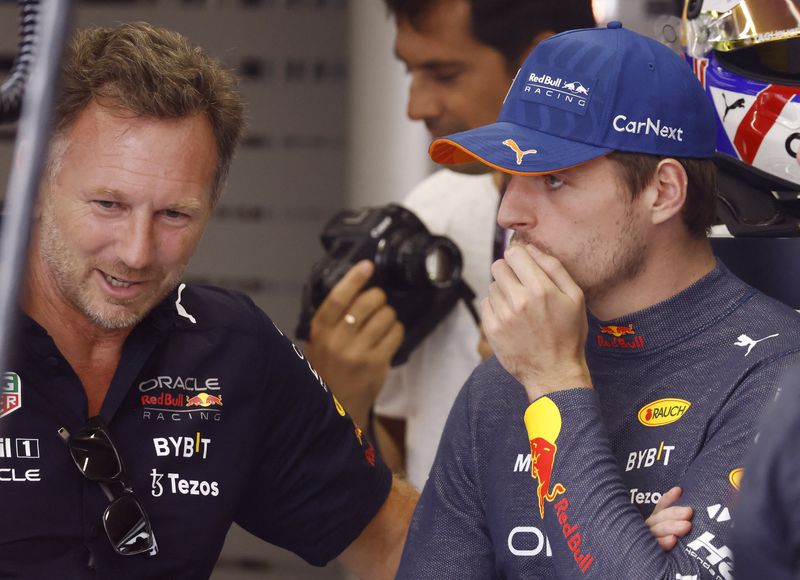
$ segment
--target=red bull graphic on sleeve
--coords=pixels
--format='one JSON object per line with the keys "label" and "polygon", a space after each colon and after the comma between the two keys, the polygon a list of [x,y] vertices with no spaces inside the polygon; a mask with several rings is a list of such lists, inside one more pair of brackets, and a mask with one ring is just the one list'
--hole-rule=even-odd
{"label": "red bull graphic on sleeve", "polygon": [[527,430],[531,448],[531,474],[534,479],[538,479],[537,492],[540,517],[544,519],[544,501],[553,502],[558,495],[566,491],[562,484],[556,483],[550,490],[550,485],[557,447],[556,441],[561,431],[562,423],[560,411],[553,401],[547,397],[542,397],[530,405],[525,413],[524,420]]}
{"label": "red bull graphic on sleeve", "polygon": [[18,374],[12,372],[8,372],[4,374],[4,379],[0,388],[0,417],[6,416],[22,407],[22,382]]}
{"label": "red bull graphic on sleeve", "polygon": [[343,417],[346,415],[346,411],[339,401],[338,400],[335,395],[332,395],[334,404],[337,411],[339,415]]}
{"label": "red bull graphic on sleeve", "polygon": [[525,412],[524,419],[531,447],[531,474],[534,479],[538,479],[537,492],[539,512],[542,519],[544,519],[544,502],[553,503],[559,495],[564,495],[554,506],[557,518],[568,547],[572,552],[579,569],[584,573],[589,569],[593,562],[593,555],[586,550],[580,530],[580,526],[568,513],[570,506],[566,493],[566,487],[560,483],[551,484],[557,449],[557,441],[562,427],[562,419],[560,411],[554,402],[549,397],[541,397],[531,404]]}
{"label": "red bull graphic on sleeve", "polygon": [[[370,466],[374,467],[376,463],[376,452],[374,447],[370,441],[364,437],[362,429],[351,419],[354,429],[354,433],[357,440],[363,451],[365,459]],[[346,417],[347,415],[346,410],[336,397],[336,396],[331,393],[333,402],[338,414],[342,417]]]}
{"label": "red bull graphic on sleeve", "polygon": [[626,349],[635,349],[640,350],[645,348],[644,338],[634,332],[633,323],[626,326],[614,325],[600,326],[597,341],[598,346],[605,348]]}

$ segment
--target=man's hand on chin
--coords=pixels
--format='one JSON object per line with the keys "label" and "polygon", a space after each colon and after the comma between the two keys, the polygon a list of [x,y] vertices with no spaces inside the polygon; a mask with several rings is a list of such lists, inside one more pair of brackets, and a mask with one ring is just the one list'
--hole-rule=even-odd
{"label": "man's hand on chin", "polygon": [[592,386],[584,351],[588,330],[583,293],[557,258],[546,254],[532,245],[513,245],[506,250],[504,259],[494,262],[491,270],[495,281],[491,284],[488,297],[481,302],[482,323],[489,342],[502,366],[524,386],[531,401],[550,393],[571,388]]}

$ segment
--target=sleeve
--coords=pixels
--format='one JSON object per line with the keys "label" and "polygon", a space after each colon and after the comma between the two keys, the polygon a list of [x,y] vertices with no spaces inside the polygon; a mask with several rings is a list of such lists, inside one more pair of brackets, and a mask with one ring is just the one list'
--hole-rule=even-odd
{"label": "sleeve", "polygon": [[391,486],[391,473],[376,455],[373,445],[353,422],[299,349],[269,322],[264,346],[268,363],[260,405],[260,446],[235,520],[244,528],[271,543],[290,550],[314,565],[323,565],[340,554],[363,530],[386,500]]}
{"label": "sleeve", "polygon": [[415,580],[422,578],[435,578],[439,580],[461,580],[465,578],[488,578],[493,576],[494,562],[493,547],[488,533],[478,476],[473,423],[469,411],[469,381],[459,394],[450,412],[439,447],[436,459],[412,520],[405,546],[397,578]]}
{"label": "sleeve", "polygon": [[740,493],[734,511],[736,525],[732,533],[732,546],[736,559],[736,575],[739,580],[796,580],[800,566],[800,464],[797,460],[797,443],[800,439],[800,365],[796,365],[783,379],[780,395],[763,418],[757,443],[748,455]]}
{"label": "sleeve", "polygon": [[704,444],[677,484],[684,490],[679,505],[690,505],[694,511],[691,532],[670,551],[663,551],[649,530],[641,514],[631,503],[631,493],[625,485],[620,468],[613,454],[601,414],[597,393],[592,389],[571,389],[537,399],[526,411],[525,420],[532,451],[532,474],[536,481],[535,509],[539,510],[552,547],[554,562],[560,578],[590,579],[623,578],[640,580],[695,578],[733,579],[733,555],[729,547],[731,526],[730,509],[734,498],[737,467],[742,465],[743,451],[752,445],[755,432],[754,422],[786,362],[758,367],[745,378],[713,419],[704,437]]}

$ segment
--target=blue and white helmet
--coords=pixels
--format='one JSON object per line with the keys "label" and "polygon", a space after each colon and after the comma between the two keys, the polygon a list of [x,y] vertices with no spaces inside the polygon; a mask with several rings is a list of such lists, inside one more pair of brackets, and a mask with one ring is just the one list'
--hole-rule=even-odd
{"label": "blue and white helmet", "polygon": [[683,13],[682,42],[686,57],[706,91],[717,112],[717,150],[723,164],[728,163],[757,175],[776,192],[800,192],[800,166],[796,158],[800,143],[800,0],[687,0]]}

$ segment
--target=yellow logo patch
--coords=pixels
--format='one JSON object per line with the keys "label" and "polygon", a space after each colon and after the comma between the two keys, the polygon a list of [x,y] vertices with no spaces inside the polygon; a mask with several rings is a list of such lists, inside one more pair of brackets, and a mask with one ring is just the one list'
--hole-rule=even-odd
{"label": "yellow logo patch", "polygon": [[744,468],[734,468],[729,474],[729,481],[734,488],[738,491],[740,488],[741,480],[744,473]]}
{"label": "yellow logo patch", "polygon": [[649,427],[657,427],[673,423],[679,420],[692,404],[688,401],[675,398],[665,398],[650,403],[642,407],[639,411],[637,416],[640,423]]}

